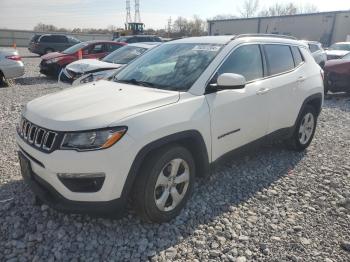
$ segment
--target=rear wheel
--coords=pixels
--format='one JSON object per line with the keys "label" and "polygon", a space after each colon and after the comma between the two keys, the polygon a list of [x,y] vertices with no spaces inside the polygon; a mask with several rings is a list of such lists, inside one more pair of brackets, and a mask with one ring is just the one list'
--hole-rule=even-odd
{"label": "rear wheel", "polygon": [[160,223],[169,221],[179,214],[181,210],[185,205],[193,189],[195,170],[195,164],[191,153],[184,147],[175,145],[170,147],[163,148],[155,153],[152,153],[152,157],[148,158],[140,171],[134,186],[133,194],[133,198],[136,211],[144,221]]}
{"label": "rear wheel", "polygon": [[312,141],[316,128],[317,119],[317,115],[315,110],[313,106],[307,105],[304,109],[301,116],[298,120],[293,136],[288,140],[288,143],[292,149],[299,151],[305,150],[310,144]]}

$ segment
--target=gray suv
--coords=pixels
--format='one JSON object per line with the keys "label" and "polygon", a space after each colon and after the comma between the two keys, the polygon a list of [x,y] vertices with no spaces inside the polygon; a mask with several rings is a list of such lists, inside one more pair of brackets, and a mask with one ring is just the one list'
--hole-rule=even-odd
{"label": "gray suv", "polygon": [[73,37],[64,35],[52,34],[44,34],[37,38],[36,41],[31,41],[28,48],[29,51],[40,55],[46,54],[52,52],[58,51],[62,51],[76,44],[81,42],[81,41]]}

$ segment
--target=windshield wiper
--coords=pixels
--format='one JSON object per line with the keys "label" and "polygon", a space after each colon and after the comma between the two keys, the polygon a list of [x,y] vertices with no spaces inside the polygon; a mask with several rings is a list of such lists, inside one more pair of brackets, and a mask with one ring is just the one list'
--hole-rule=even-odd
{"label": "windshield wiper", "polygon": [[144,81],[140,81],[133,78],[134,79],[124,80],[117,80],[117,82],[119,82],[129,84],[137,85],[147,87],[149,87],[158,88],[154,86],[156,85],[150,82]]}

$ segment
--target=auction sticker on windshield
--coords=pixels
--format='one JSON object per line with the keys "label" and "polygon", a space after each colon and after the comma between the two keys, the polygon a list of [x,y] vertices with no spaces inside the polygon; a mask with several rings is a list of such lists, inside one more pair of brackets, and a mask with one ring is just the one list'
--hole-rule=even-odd
{"label": "auction sticker on windshield", "polygon": [[218,50],[222,47],[221,46],[215,45],[197,45],[191,50],[196,51],[204,51],[215,52],[220,51]]}

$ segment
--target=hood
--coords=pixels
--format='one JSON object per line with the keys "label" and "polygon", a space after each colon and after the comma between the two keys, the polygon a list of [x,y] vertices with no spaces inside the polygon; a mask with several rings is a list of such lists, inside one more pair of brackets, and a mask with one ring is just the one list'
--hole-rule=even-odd
{"label": "hood", "polygon": [[122,66],[123,65],[104,62],[96,59],[82,59],[84,60],[79,60],[69,64],[67,67],[67,69],[72,71],[76,73],[88,73],[94,71],[104,70],[111,69],[116,69]]}
{"label": "hood", "polygon": [[327,50],[326,52],[327,56],[333,56],[342,57],[346,55],[348,52],[349,54],[349,51],[343,50]]}
{"label": "hood", "polygon": [[66,56],[68,55],[61,53],[57,52],[53,52],[51,53],[46,54],[40,57],[45,60],[49,60],[55,58]]}
{"label": "hood", "polygon": [[95,129],[107,127],[113,122],[117,122],[127,117],[152,109],[170,104],[175,103],[179,100],[179,92],[162,90],[138,86],[124,84],[101,80],[101,81],[90,83],[38,98],[28,103],[23,114],[25,118],[37,125],[46,128],[57,131],[71,131]]}
{"label": "hood", "polygon": [[327,72],[334,72],[340,74],[349,74],[350,70],[350,60],[337,59],[335,60],[330,60],[326,62],[324,69]]}

